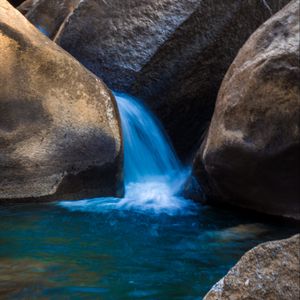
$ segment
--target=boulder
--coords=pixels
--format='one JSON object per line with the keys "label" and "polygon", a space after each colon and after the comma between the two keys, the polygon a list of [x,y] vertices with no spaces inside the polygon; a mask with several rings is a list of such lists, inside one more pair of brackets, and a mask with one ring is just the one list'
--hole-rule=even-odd
{"label": "boulder", "polygon": [[299,250],[300,244],[300,235],[298,234],[288,239],[264,243],[259,245],[246,253],[232,269],[228,272],[226,276],[216,283],[204,298],[204,300],[221,300],[225,299],[236,300],[259,300],[266,299],[270,300],[289,299],[299,299],[300,295],[300,254]]}
{"label": "boulder", "polygon": [[184,158],[196,149],[201,136],[211,118],[218,90],[224,75],[240,48],[251,34],[273,13],[280,9],[288,0],[249,1],[241,0],[123,0],[85,0],[80,3],[68,20],[55,41],[101,78],[110,88],[131,94],[146,101],[162,122],[180,156]]}
{"label": "boulder", "polygon": [[71,56],[42,34],[5,0],[0,0],[0,143],[0,201],[16,201],[70,199],[110,195],[122,196],[122,168],[123,154],[119,118],[114,97],[104,84]]}
{"label": "boulder", "polygon": [[18,9],[23,12],[29,11],[26,14],[26,18],[33,24],[42,32],[50,38],[52,39],[58,31],[60,27],[68,16],[77,6],[80,0],[26,0]]}
{"label": "boulder", "polygon": [[211,202],[228,203],[242,207],[256,210],[264,213],[300,219],[299,189],[300,175],[300,133],[299,129],[300,111],[300,103],[299,30],[299,3],[294,0],[264,24],[253,34],[240,51],[227,73],[221,87],[208,133],[196,156],[193,169],[195,175],[202,184],[204,190]]}

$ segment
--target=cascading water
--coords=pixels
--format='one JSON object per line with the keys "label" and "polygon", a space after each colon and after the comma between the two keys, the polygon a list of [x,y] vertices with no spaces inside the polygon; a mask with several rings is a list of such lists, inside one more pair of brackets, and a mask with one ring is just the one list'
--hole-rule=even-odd
{"label": "cascading water", "polygon": [[121,117],[123,135],[124,137],[124,159],[125,163],[124,167],[125,175],[125,184],[128,184],[132,182],[145,182],[154,177],[161,176],[166,177],[181,173],[182,167],[173,150],[167,140],[154,116],[140,103],[136,100],[124,94],[116,94],[116,97]]}
{"label": "cascading water", "polygon": [[172,148],[159,123],[146,107],[130,96],[123,94],[115,94],[121,118],[124,143],[124,169],[125,197],[121,199],[109,197],[85,200],[74,202],[64,201],[59,204],[72,210],[89,211],[102,211],[108,209],[131,209],[142,212],[149,211],[156,213],[166,213],[170,215],[192,213],[195,206],[191,201],[187,200],[180,196],[180,192],[189,172],[181,164]]}

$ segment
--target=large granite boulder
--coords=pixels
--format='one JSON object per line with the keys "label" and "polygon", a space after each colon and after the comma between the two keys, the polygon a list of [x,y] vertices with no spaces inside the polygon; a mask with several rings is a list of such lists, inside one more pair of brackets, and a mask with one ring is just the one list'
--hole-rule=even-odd
{"label": "large granite boulder", "polygon": [[204,300],[259,300],[266,299],[270,300],[299,299],[300,295],[300,235],[298,234],[288,239],[264,243],[259,245],[246,253],[233,268],[229,271],[225,277],[215,284],[205,297]]}
{"label": "large granite boulder", "polygon": [[198,153],[194,163],[194,172],[211,201],[225,202],[266,213],[300,219],[299,189],[300,175],[300,133],[299,129],[300,107],[299,26],[299,2],[294,0],[264,24],[254,33],[241,50],[231,66],[225,77],[221,87],[209,131]]}
{"label": "large granite boulder", "polygon": [[69,52],[93,72],[102,78],[110,88],[129,93],[146,101],[162,122],[181,157],[185,157],[195,149],[212,115],[217,93],[224,75],[240,48],[251,34],[267,19],[289,1],[287,0],[250,1],[240,0],[169,0],[85,0],[80,3],[55,39],[57,43]]}
{"label": "large granite boulder", "polygon": [[80,0],[30,0],[26,0],[18,9],[23,12],[27,9],[26,18],[33,24],[42,32],[50,38],[53,39],[58,31],[60,27],[68,16],[77,6]]}
{"label": "large granite boulder", "polygon": [[104,84],[71,56],[42,34],[5,0],[0,0],[0,165],[0,200],[15,201],[65,199],[122,194],[122,144],[119,120],[114,98]]}

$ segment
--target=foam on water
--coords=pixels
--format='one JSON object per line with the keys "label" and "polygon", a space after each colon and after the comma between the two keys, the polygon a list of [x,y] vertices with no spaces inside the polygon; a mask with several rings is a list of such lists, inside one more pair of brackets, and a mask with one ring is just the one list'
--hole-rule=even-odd
{"label": "foam on water", "polygon": [[117,198],[109,197],[77,201],[63,201],[58,204],[71,210],[98,212],[114,209],[125,210],[134,210],[139,212],[156,213],[154,214],[165,213],[170,215],[179,214],[189,214],[194,212],[195,204],[191,201],[180,196],[184,182],[189,174],[189,170],[183,168],[172,147],[168,139],[164,133],[159,123],[147,108],[135,99],[125,94],[115,94],[121,118],[124,143],[124,169],[125,197],[121,199]]}

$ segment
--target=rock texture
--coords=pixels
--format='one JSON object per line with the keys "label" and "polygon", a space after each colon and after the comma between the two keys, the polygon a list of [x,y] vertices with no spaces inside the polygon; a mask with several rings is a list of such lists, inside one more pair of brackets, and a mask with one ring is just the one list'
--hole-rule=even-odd
{"label": "rock texture", "polygon": [[32,0],[26,1],[17,9],[24,12],[26,8],[29,10],[25,17],[41,31],[50,38],[54,38],[60,27],[69,14],[78,6],[79,0]]}
{"label": "rock texture", "polygon": [[294,0],[264,24],[254,33],[241,50],[231,66],[225,77],[220,90],[214,113],[208,134],[198,153],[194,163],[194,173],[202,184],[205,191],[211,201],[225,202],[266,213],[300,219],[299,189],[300,175],[300,133],[299,129],[300,111],[300,89],[299,44],[299,2]]}
{"label": "rock texture", "polygon": [[122,145],[118,114],[113,96],[103,83],[67,53],[42,34],[5,0],[0,0],[0,144],[0,200],[19,201],[35,200],[68,199],[106,195],[122,195]]}
{"label": "rock texture", "polygon": [[73,13],[56,39],[58,43],[104,81],[110,88],[127,92],[145,100],[158,116],[169,134],[179,154],[184,157],[195,150],[208,122],[211,118],[218,90],[224,75],[240,48],[250,35],[273,13],[280,9],[289,0],[255,0],[251,1],[239,0],[113,0],[106,1],[98,0],[83,0]]}
{"label": "rock texture", "polygon": [[27,0],[23,1],[18,7],[17,5],[17,8],[22,14],[26,15],[40,0]]}
{"label": "rock texture", "polygon": [[267,299],[269,300],[300,299],[300,236],[299,234],[288,239],[284,240],[269,242],[260,245],[247,252],[234,267],[230,270],[226,276],[217,283],[205,297],[204,300],[221,300],[225,299],[236,300],[258,300]]}

